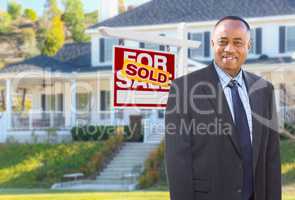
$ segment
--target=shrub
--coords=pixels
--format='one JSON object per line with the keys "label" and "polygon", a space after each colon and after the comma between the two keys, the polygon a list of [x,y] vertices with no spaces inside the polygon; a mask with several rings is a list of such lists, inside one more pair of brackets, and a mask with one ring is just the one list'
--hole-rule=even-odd
{"label": "shrub", "polygon": [[110,136],[115,134],[116,133],[122,133],[124,136],[124,141],[137,141],[139,142],[143,140],[143,136],[142,133],[140,137],[132,134],[129,127],[127,126],[103,126],[85,125],[87,126],[79,127],[73,127],[71,130],[71,134],[74,141],[91,141],[89,140],[97,141],[101,140],[103,141],[108,140]]}
{"label": "shrub", "polygon": [[295,134],[295,126],[291,124],[287,123],[284,124],[284,125],[287,130],[292,134]]}
{"label": "shrub", "polygon": [[115,134],[115,135],[109,138],[105,143],[99,152],[95,153],[90,159],[88,163],[86,163],[86,165],[81,167],[81,171],[87,175],[89,175],[93,174],[98,171],[101,171],[104,166],[113,155],[120,147],[123,141],[123,135],[121,134]]}
{"label": "shrub", "polygon": [[147,188],[152,186],[159,182],[161,177],[162,178],[164,179],[167,177],[163,177],[160,175],[165,174],[164,165],[164,142],[162,142],[158,148],[151,152],[148,158],[145,162],[144,171],[142,175],[140,176],[138,186],[141,189]]}
{"label": "shrub", "polygon": [[36,21],[38,18],[37,13],[32,9],[28,8],[24,10],[24,14],[23,14],[25,18],[31,20],[32,21]]}

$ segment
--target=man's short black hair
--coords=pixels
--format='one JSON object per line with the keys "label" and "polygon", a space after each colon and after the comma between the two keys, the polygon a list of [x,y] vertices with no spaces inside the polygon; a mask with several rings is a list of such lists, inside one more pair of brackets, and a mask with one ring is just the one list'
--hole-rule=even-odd
{"label": "man's short black hair", "polygon": [[250,26],[247,21],[242,18],[238,16],[226,16],[222,18],[218,20],[218,21],[215,25],[214,27],[216,28],[218,25],[219,24],[223,21],[228,20],[237,20],[242,22],[246,27],[249,32],[250,30]]}

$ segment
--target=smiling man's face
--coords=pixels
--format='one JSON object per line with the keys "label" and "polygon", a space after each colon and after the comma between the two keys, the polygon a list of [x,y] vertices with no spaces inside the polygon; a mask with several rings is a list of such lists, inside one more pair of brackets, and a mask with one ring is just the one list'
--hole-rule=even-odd
{"label": "smiling man's face", "polygon": [[242,22],[238,20],[227,19],[219,23],[215,28],[213,33],[213,37],[211,41],[211,44],[214,51],[214,58],[217,65],[233,77],[237,75],[240,70],[242,65],[246,60],[248,52],[250,48],[250,33],[247,29],[246,25]]}

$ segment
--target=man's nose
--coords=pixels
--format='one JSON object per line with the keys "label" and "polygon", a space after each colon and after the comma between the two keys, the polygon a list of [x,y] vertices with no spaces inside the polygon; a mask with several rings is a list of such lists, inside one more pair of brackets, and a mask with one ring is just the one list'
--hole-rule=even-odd
{"label": "man's nose", "polygon": [[229,52],[234,52],[234,48],[232,44],[230,44],[230,43],[226,45],[224,49],[224,51]]}

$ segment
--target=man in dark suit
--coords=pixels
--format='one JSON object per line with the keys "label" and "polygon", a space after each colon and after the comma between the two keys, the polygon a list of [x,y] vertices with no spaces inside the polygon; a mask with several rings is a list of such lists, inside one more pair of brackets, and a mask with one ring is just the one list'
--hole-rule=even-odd
{"label": "man in dark suit", "polygon": [[168,100],[165,117],[166,128],[165,133],[166,155],[166,164],[171,200],[281,200],[281,184],[279,138],[274,92],[272,84],[253,74],[243,70],[242,66],[246,59],[250,44],[250,28],[248,23],[241,18],[234,16],[228,16],[219,20],[214,28],[211,42],[214,53],[214,61],[205,68],[180,77],[173,81]]}

